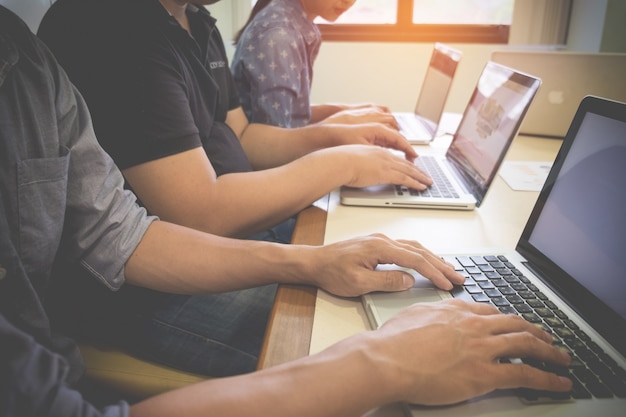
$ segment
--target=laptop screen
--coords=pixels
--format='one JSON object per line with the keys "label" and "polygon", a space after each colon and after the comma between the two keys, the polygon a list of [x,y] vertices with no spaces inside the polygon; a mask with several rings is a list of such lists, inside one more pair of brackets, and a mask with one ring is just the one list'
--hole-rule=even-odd
{"label": "laptop screen", "polygon": [[429,127],[433,130],[433,134],[439,124],[458,63],[461,57],[461,52],[442,44],[436,43],[433,52],[418,99],[415,110],[415,114],[419,115],[429,123]]}
{"label": "laptop screen", "polygon": [[446,155],[461,171],[470,185],[470,191],[475,195],[477,202],[481,202],[502,161],[511,142],[517,133],[522,119],[540,84],[540,80],[531,76],[520,73],[506,67],[489,61],[482,73],[451,144]]}
{"label": "laptop screen", "polygon": [[537,262],[549,281],[572,302],[574,308],[597,327],[592,317],[601,322],[600,327],[620,323],[624,332],[626,321],[626,266],[626,219],[624,215],[626,198],[626,105],[586,97],[581,105],[522,236],[520,243],[524,256],[532,262]]}

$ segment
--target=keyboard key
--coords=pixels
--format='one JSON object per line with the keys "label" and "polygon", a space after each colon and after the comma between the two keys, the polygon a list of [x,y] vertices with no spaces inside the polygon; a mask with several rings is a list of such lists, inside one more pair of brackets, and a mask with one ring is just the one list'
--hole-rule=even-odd
{"label": "keyboard key", "polygon": [[475,266],[475,265],[471,259],[469,257],[465,256],[461,256],[457,257],[458,262],[464,267],[471,267]]}
{"label": "keyboard key", "polygon": [[482,294],[483,292],[483,291],[480,287],[476,286],[468,286],[470,287],[465,287],[466,292],[467,292],[470,294]]}
{"label": "keyboard key", "polygon": [[571,393],[572,398],[577,399],[588,399],[592,398],[592,396],[590,392],[575,378],[570,378],[573,382],[573,387]]}
{"label": "keyboard key", "polygon": [[489,265],[488,261],[481,256],[470,256],[470,260],[476,265]]}
{"label": "keyboard key", "polygon": [[486,294],[482,293],[478,294],[472,294],[472,298],[477,302],[489,302],[490,300],[490,299]]}
{"label": "keyboard key", "polygon": [[523,318],[531,323],[541,323],[542,321],[540,317],[536,314],[531,312],[532,313],[523,313],[522,316]]}
{"label": "keyboard key", "polygon": [[591,393],[594,397],[599,398],[612,398],[613,395],[609,388],[604,384],[598,381],[584,385]]}
{"label": "keyboard key", "polygon": [[510,305],[506,298],[502,297],[493,297],[495,298],[491,298],[491,301],[495,306],[500,307],[508,306]]}
{"label": "keyboard key", "polygon": [[494,284],[492,282],[488,281],[483,281],[485,282],[479,282],[478,285],[483,289],[491,289],[495,288]]}
{"label": "keyboard key", "polygon": [[499,307],[499,310],[504,314],[517,314],[517,310],[513,307],[509,305],[505,306]]}

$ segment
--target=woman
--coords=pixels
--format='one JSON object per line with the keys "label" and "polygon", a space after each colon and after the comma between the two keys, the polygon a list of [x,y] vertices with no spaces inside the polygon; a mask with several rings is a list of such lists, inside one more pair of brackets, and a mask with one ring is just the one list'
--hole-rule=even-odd
{"label": "woman", "polygon": [[344,104],[310,104],[313,66],[321,43],[321,35],[314,21],[318,16],[328,21],[334,21],[354,4],[355,0],[258,0],[255,5],[247,22],[237,35],[235,40],[237,47],[231,67],[243,109],[251,122],[265,123],[283,127],[300,127],[313,123],[356,123],[379,122],[397,129],[396,121],[386,107],[367,104],[348,105]]}

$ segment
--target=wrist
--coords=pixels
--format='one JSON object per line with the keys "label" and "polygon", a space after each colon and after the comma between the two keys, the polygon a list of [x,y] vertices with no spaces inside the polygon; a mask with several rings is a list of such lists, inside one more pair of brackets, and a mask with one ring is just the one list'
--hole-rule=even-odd
{"label": "wrist", "polygon": [[385,349],[385,343],[377,331],[365,331],[336,344],[330,349],[336,349],[343,357],[338,362],[340,368],[335,371],[339,374],[344,374],[353,386],[353,392],[360,403],[365,407],[366,411],[378,406],[400,401],[406,397],[399,388],[407,385],[401,383],[404,373],[397,368],[397,358],[390,358],[389,349]]}
{"label": "wrist", "polygon": [[389,349],[389,336],[381,334],[377,329],[363,334],[367,341],[361,344],[364,348],[365,357],[364,361],[367,365],[372,380],[376,381],[376,387],[377,393],[380,397],[381,404],[385,404],[404,401],[409,398],[414,386],[415,382],[406,371],[401,354],[395,349]]}

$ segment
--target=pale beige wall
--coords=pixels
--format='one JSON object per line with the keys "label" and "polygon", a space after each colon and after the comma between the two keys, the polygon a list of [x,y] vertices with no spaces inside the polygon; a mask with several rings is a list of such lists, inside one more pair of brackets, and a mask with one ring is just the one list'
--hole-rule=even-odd
{"label": "pale beige wall", "polygon": [[[312,102],[372,102],[389,106],[393,111],[410,111],[414,108],[432,49],[433,43],[368,43],[326,42],[322,46],[314,68],[314,76],[312,96]],[[450,44],[455,48],[460,49],[463,53],[446,107],[447,111],[462,112],[468,101],[480,73],[492,50],[502,46],[466,44]]]}

